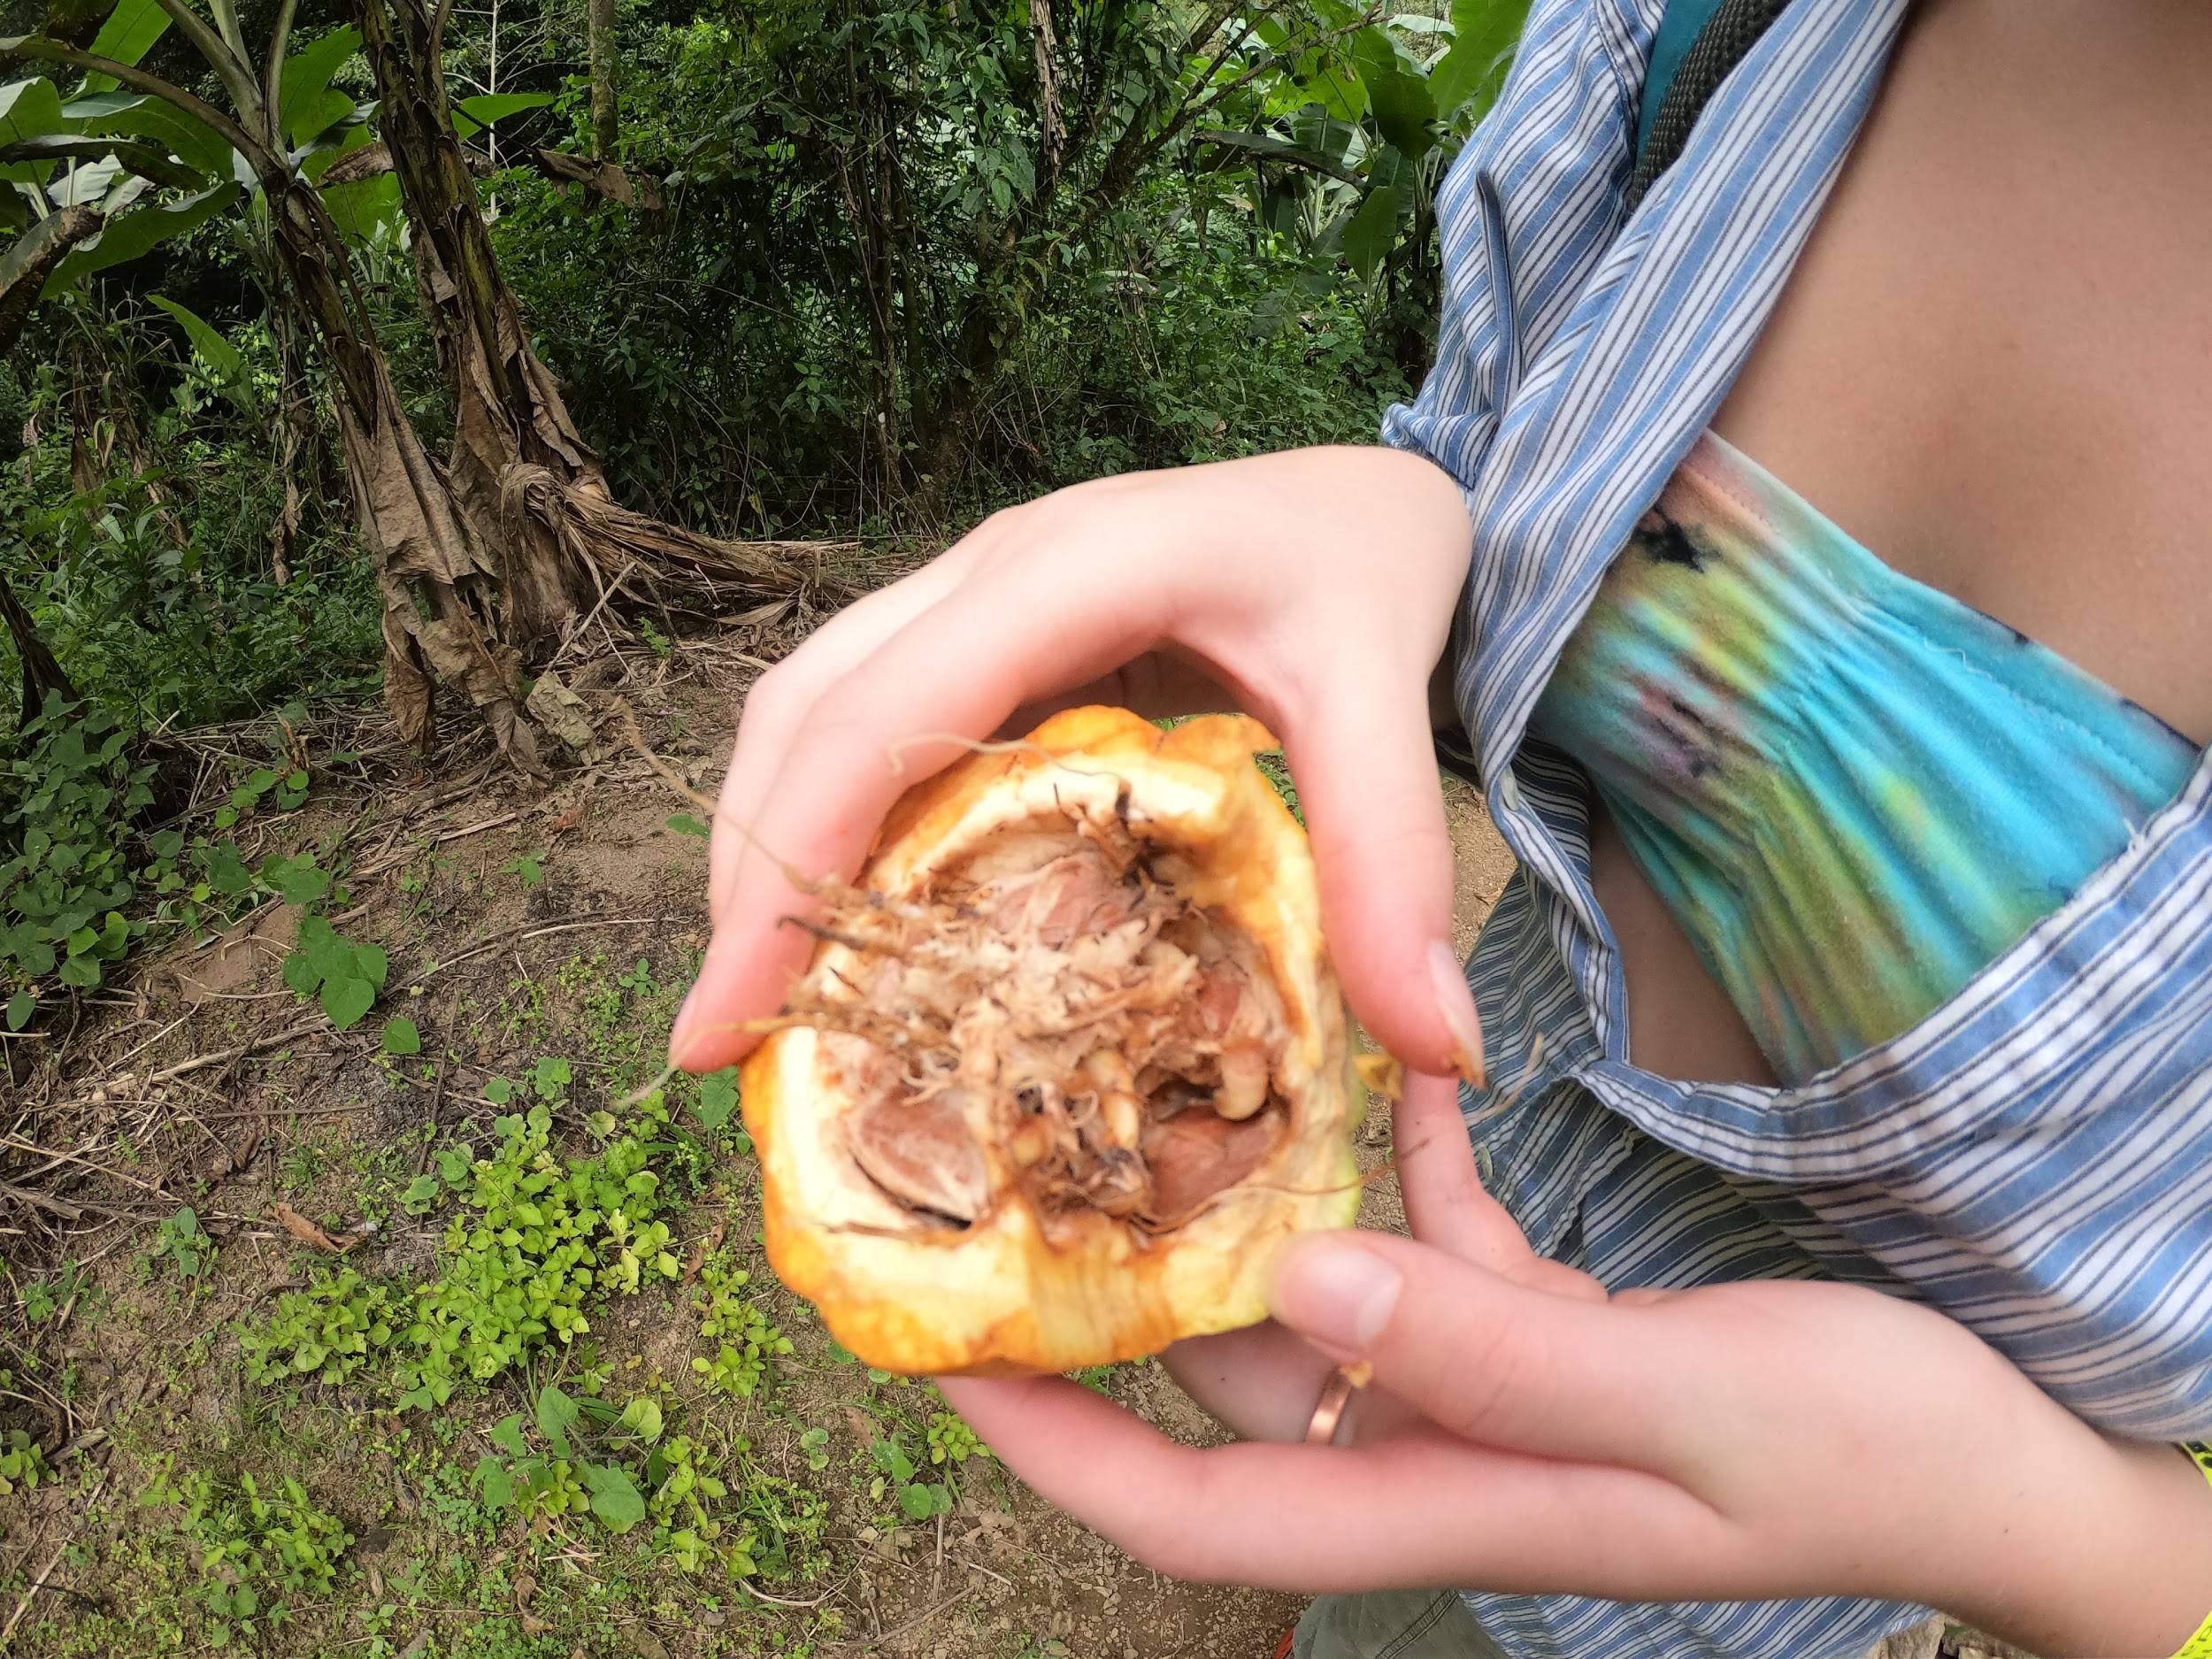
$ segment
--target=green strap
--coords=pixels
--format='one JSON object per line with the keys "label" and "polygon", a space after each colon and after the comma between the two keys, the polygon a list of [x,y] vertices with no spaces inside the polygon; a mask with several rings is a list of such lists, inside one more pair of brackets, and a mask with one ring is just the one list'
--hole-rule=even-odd
{"label": "green strap", "polygon": [[1652,46],[1640,109],[1637,150],[1640,156],[1647,149],[1660,106],[1694,41],[1707,25],[1721,0],[1669,0]]}
{"label": "green strap", "polygon": [[1654,73],[1648,73],[1639,122],[1644,135],[1624,200],[1632,211],[1651,185],[1677,158],[1710,96],[1786,8],[1789,0],[1671,0],[1659,31],[1663,37],[1677,23],[1677,12],[1685,13],[1680,27],[1688,30],[1691,12],[1699,14],[1699,23],[1677,62],[1668,65],[1663,87]]}

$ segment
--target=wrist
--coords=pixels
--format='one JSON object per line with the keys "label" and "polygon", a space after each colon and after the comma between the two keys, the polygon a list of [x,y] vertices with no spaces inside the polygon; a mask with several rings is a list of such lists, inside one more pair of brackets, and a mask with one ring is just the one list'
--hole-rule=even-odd
{"label": "wrist", "polygon": [[2163,1659],[2179,1651],[2212,1610],[2212,1483],[2172,1445],[2120,1440],[2092,1434],[2084,1455],[2062,1457],[2057,1469],[2022,1467],[2033,1452],[2024,1445],[2009,1459],[2014,1471],[1989,1483],[1995,1499],[1980,1571],[1969,1576],[1974,1589],[1946,1604],[1946,1610],[2029,1651],[2096,1659]]}

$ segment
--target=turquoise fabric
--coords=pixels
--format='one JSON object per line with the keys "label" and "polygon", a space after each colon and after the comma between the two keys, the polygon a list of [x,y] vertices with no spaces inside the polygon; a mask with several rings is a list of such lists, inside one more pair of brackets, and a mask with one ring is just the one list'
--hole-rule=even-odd
{"label": "turquoise fabric", "polygon": [[2187,740],[2069,661],[1984,613],[1893,570],[1763,469],[1709,433],[1699,441],[1606,576],[1540,703],[1532,730],[1583,763],[1639,864],[1786,1082],[1801,1082],[1896,1036],[1952,997],[2121,849],[2185,786],[2199,758]]}
{"label": "turquoise fabric", "polygon": [[1720,0],[1669,0],[1654,41],[1641,97],[1636,147],[1640,155],[1648,140],[1654,120],[1684,57],[1720,4]]}

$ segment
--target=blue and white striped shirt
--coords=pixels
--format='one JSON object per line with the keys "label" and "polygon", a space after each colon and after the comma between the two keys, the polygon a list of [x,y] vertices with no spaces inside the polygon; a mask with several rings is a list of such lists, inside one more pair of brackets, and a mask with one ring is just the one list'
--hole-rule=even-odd
{"label": "blue and white striped shirt", "polygon": [[[1432,457],[1463,484],[1475,526],[1475,563],[1454,637],[1457,702],[1494,819],[1522,864],[1484,933],[1472,968],[1493,1074],[1515,1103],[1474,1126],[1484,1172],[1540,1249],[1587,1267],[1609,1285],[1677,1286],[1755,1277],[1829,1276],[1917,1295],[1979,1334],[2083,1418],[2118,1433],[2176,1440],[2212,1432],[2212,758],[2114,861],[1947,1003],[1901,1036],[1797,1087],[1678,1084],[1630,1063],[1620,963],[1590,887],[1584,779],[1567,759],[1524,737],[1532,707],[1608,565],[1717,408],[1772,307],[1872,101],[1909,0],[1796,0],[1714,95],[1679,158],[1631,214],[1624,210],[1645,70],[1664,0],[1538,0],[1502,98],[1456,163],[1439,200],[1448,286],[1437,364],[1416,402],[1386,418],[1385,441]],[[1838,1600],[1672,1607],[1469,1594],[1483,1628],[1510,1654],[1535,1659],[1801,1659],[1862,1655],[1921,1609]]]}

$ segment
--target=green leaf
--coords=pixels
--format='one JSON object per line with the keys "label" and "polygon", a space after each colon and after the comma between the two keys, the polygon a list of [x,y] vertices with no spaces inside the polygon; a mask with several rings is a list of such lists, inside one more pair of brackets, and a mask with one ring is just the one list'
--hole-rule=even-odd
{"label": "green leaf", "polygon": [[330,875],[318,868],[310,855],[300,855],[293,857],[272,860],[265,864],[261,875],[288,904],[307,905],[323,897],[330,887]]}
{"label": "green leaf", "polygon": [[908,1484],[899,1488],[898,1496],[901,1509],[910,1520],[920,1521],[929,1519],[933,1512],[933,1502],[931,1488],[921,1484]]}
{"label": "green leaf", "polygon": [[527,1455],[529,1449],[522,1431],[519,1413],[509,1416],[489,1431],[488,1437],[495,1446],[517,1457]]}
{"label": "green leaf", "polygon": [[67,288],[83,275],[137,259],[167,239],[186,233],[231,205],[240,196],[239,186],[231,182],[176,202],[141,206],[111,219],[98,237],[82,246],[58,265],[42,292],[49,296]]}
{"label": "green leaf", "polygon": [[523,111],[548,106],[555,102],[554,95],[546,93],[495,93],[477,96],[459,100],[454,107],[480,126],[489,126],[511,115]]}
{"label": "green leaf", "polygon": [[[1297,59],[1294,71],[1286,85],[1271,95],[1266,103],[1270,114],[1286,114],[1309,103],[1317,104],[1329,115],[1346,121],[1357,121],[1366,111],[1367,100],[1364,88],[1351,65],[1342,57],[1340,46],[1334,44],[1309,50]],[[1286,52],[1295,44],[1289,29],[1274,18],[1263,15],[1256,27],[1263,42],[1277,53]]]}
{"label": "green leaf", "polygon": [[555,1385],[548,1384],[540,1390],[535,1401],[535,1421],[538,1428],[553,1448],[557,1455],[565,1457],[571,1455],[568,1434],[580,1418],[580,1408],[574,1398]]}
{"label": "green leaf", "polygon": [[234,181],[233,151],[227,141],[209,126],[160,101],[134,95],[127,98],[119,98],[111,107],[100,97],[73,102],[64,111],[69,114],[88,105],[97,106],[74,116],[87,133],[141,137],[153,141],[202,174],[205,185]]}
{"label": "green leaf", "polygon": [[66,125],[58,94],[51,83],[42,79],[31,79],[0,86],[0,146],[64,130]]}
{"label": "green leaf", "polygon": [[382,1049],[388,1055],[403,1056],[419,1055],[421,1050],[421,1041],[417,1023],[408,1017],[395,1017],[386,1024],[382,1039]]}
{"label": "green leaf", "polygon": [[28,987],[18,989],[8,1001],[5,1010],[5,1023],[9,1031],[20,1031],[27,1025],[36,1006],[36,999]]}
{"label": "green leaf", "polygon": [[698,1084],[698,1097],[694,1111],[703,1126],[710,1132],[720,1132],[738,1110],[739,1101],[735,1067],[727,1067],[702,1077]]}
{"label": "green leaf", "polygon": [[1433,146],[1436,138],[1429,127],[1437,112],[1430,87],[1419,66],[1386,29],[1373,26],[1360,31],[1353,39],[1352,53],[1377,127],[1385,139],[1409,157],[1417,160]]}
{"label": "green leaf", "polygon": [[487,1453],[480,1457],[474,1474],[474,1480],[488,1506],[497,1512],[511,1507],[515,1495],[512,1479],[508,1471],[495,1455]]}
{"label": "green leaf", "polygon": [[181,326],[196,353],[225,380],[236,380],[242,373],[242,361],[238,351],[223,334],[190,309],[177,302],[159,294],[149,294],[149,301],[171,315]]}
{"label": "green leaf", "polygon": [[679,813],[667,818],[666,823],[667,828],[679,833],[705,839],[710,836],[709,826],[695,816],[687,813]]}
{"label": "green leaf", "polygon": [[325,979],[321,987],[320,1003],[334,1025],[342,1030],[356,1025],[367,1012],[375,1000],[376,988],[363,978]]}
{"label": "green leaf", "polygon": [[1343,242],[1345,252],[1363,279],[1371,279],[1398,238],[1400,194],[1395,186],[1381,186],[1369,192],[1345,231]]}
{"label": "green leaf", "polygon": [[280,130],[295,146],[328,123],[311,124],[334,73],[361,48],[360,32],[349,25],[331,32],[288,57],[284,65],[279,111]]}
{"label": "green leaf", "polygon": [[1453,0],[1450,12],[1455,36],[1453,47],[1432,67],[1428,84],[1437,114],[1448,118],[1458,113],[1471,100],[1476,101],[1478,115],[1486,109],[1502,79],[1502,70],[1509,59],[1526,20],[1529,0]]}
{"label": "green leaf", "polygon": [[312,995],[322,981],[323,975],[315,968],[305,950],[296,950],[285,958],[282,972],[283,982],[301,996]]}
{"label": "green leaf", "polygon": [[[119,0],[88,49],[92,55],[106,58],[127,66],[136,66],[169,27],[171,17],[155,0]],[[88,75],[84,89],[96,92],[110,89],[118,85],[111,77],[96,74]]]}
{"label": "green leaf", "polygon": [[664,1430],[664,1414],[658,1402],[649,1397],[640,1396],[629,1402],[621,1414],[620,1424],[648,1443],[657,1442]]}
{"label": "green leaf", "polygon": [[72,955],[61,963],[58,976],[61,982],[74,988],[88,989],[95,987],[101,982],[102,973],[96,960],[83,955]]}
{"label": "green leaf", "polygon": [[413,1178],[402,1194],[402,1207],[411,1215],[426,1215],[436,1203],[439,1194],[439,1181],[437,1177],[426,1173]]}
{"label": "green leaf", "polygon": [[[208,850],[206,868],[207,879],[213,889],[226,897],[236,897],[253,887],[254,877],[243,862],[238,848],[234,841],[226,841]],[[303,923],[300,932],[302,946],[306,944],[306,924]]]}
{"label": "green leaf", "polygon": [[388,970],[388,955],[382,947],[373,944],[364,944],[354,947],[354,963],[357,972],[380,991],[386,982]]}
{"label": "green leaf", "polygon": [[397,177],[389,172],[355,182],[326,188],[320,192],[326,207],[347,240],[360,244],[371,240],[380,227],[396,222],[400,213],[400,195]]}
{"label": "green leaf", "polygon": [[584,1463],[578,1470],[586,1486],[591,1491],[591,1509],[612,1532],[624,1533],[644,1519],[647,1512],[644,1500],[628,1474],[616,1466]]}

